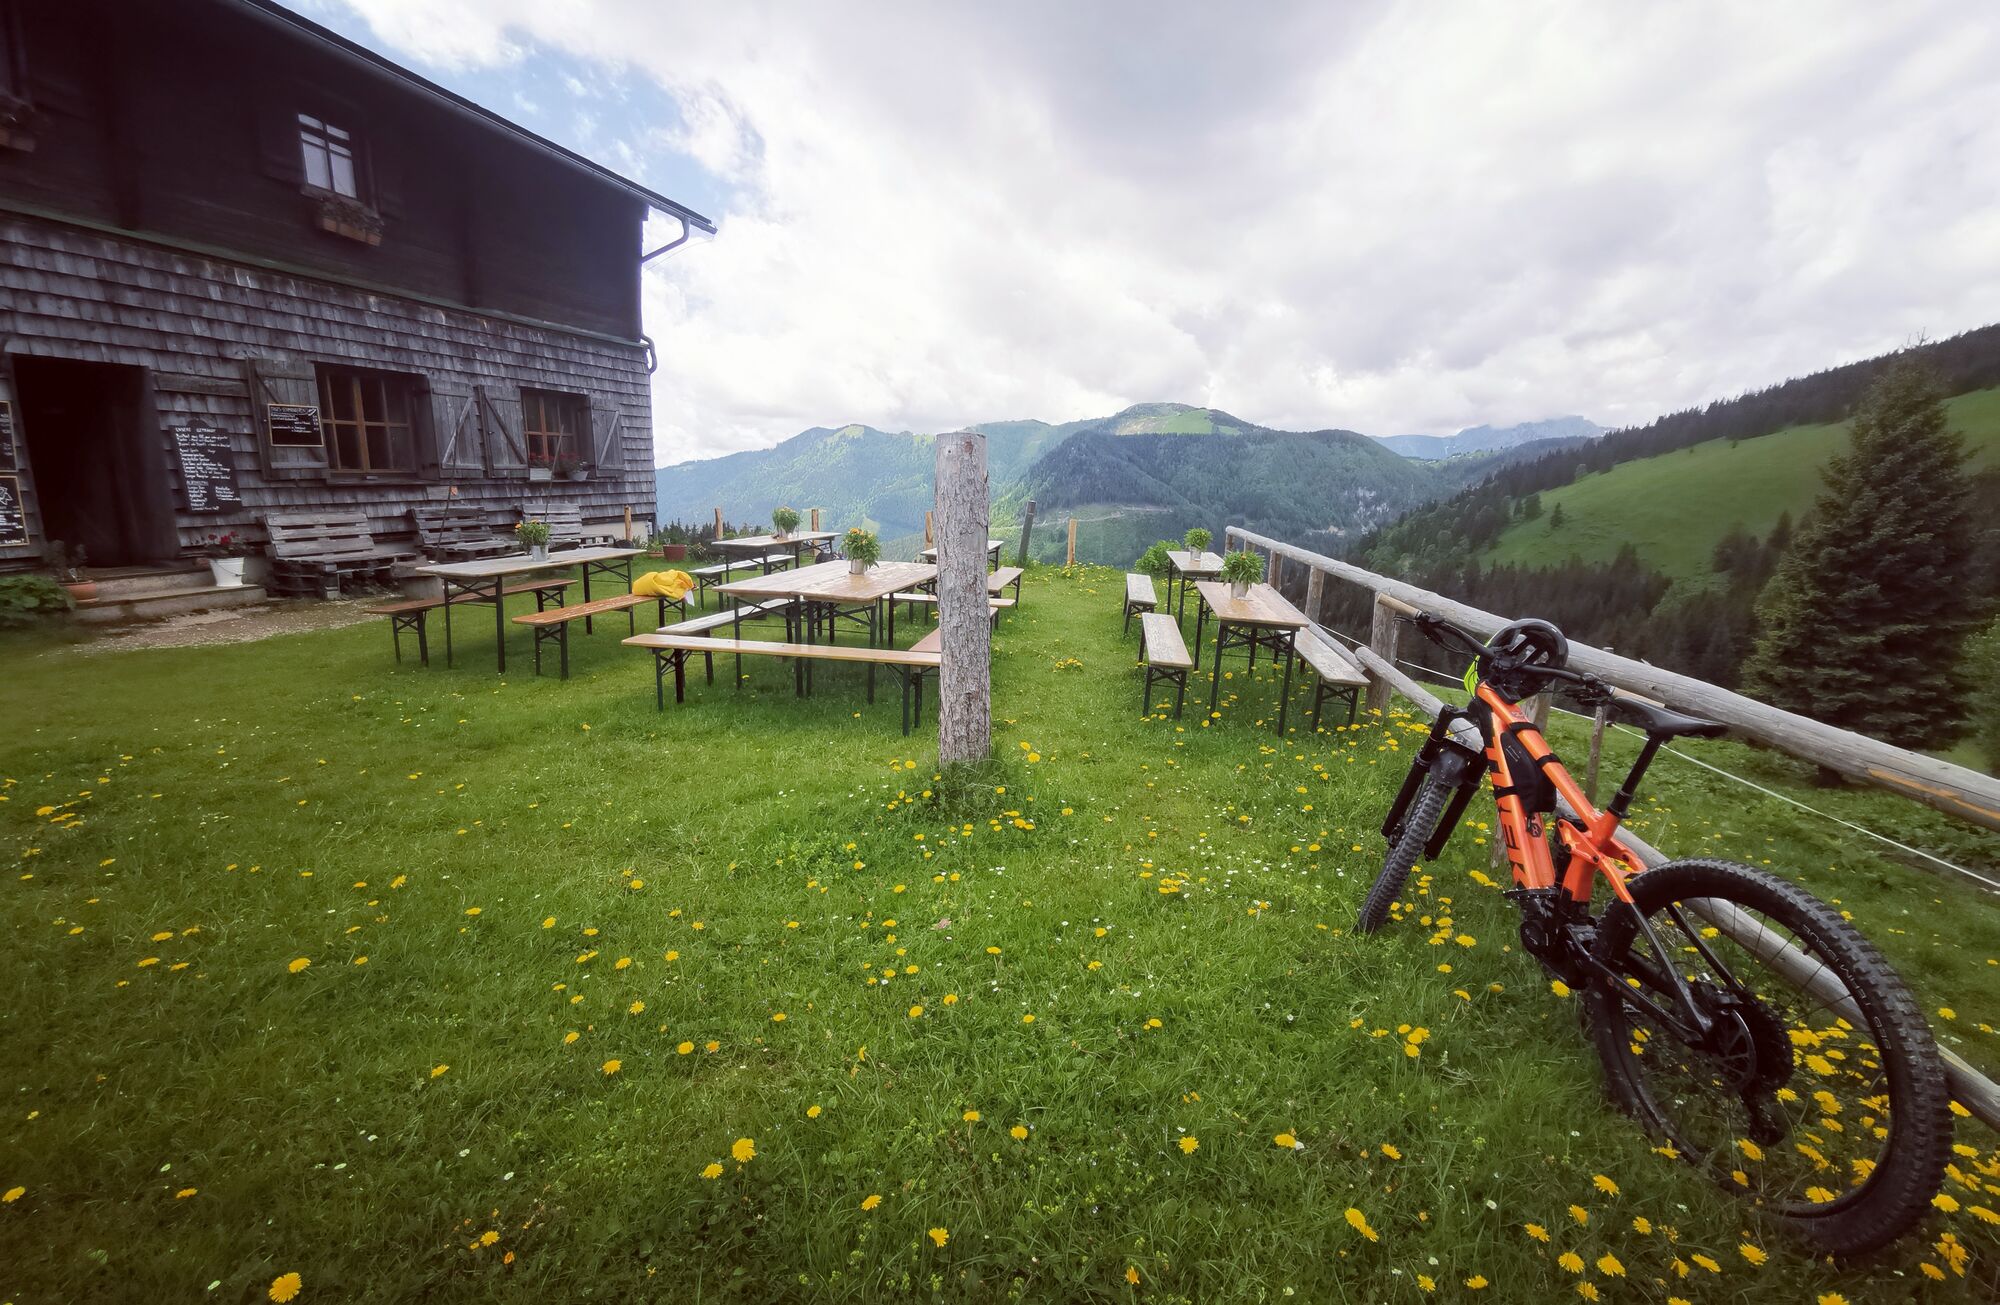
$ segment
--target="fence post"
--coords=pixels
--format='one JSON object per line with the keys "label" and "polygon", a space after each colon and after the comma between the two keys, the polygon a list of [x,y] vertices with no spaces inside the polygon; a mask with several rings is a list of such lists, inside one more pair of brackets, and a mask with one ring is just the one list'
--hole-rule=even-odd
{"label": "fence post", "polygon": [[1608,708],[1599,705],[1594,712],[1589,748],[1585,792],[1592,804],[1596,805],[1602,748],[1608,717]]}
{"label": "fence post", "polygon": [[[1369,647],[1386,662],[1393,665],[1395,661],[1400,631],[1400,623],[1397,616],[1384,600],[1383,596],[1378,594],[1373,605]],[[1391,696],[1390,684],[1380,676],[1371,677],[1366,702],[1367,709],[1374,713],[1386,710]]]}
{"label": "fence post", "polygon": [[633,520],[631,507],[627,505],[623,512],[624,528],[623,539],[629,544],[632,540],[632,528]]}
{"label": "fence post", "polygon": [[939,436],[936,441],[935,500],[938,525],[936,587],[941,635],[941,664],[938,686],[940,766],[985,759],[990,754],[990,665],[991,643],[986,568],[989,509],[985,435],[963,431]]}
{"label": "fence post", "polygon": [[723,538],[724,531],[723,512],[718,505],[714,510],[714,539],[719,540]]}
{"label": "fence post", "polygon": [[1030,536],[1034,523],[1036,511],[1036,501],[1031,499],[1026,502],[1016,565],[1024,567],[1028,558]]}
{"label": "fence post", "polygon": [[820,531],[821,527],[821,509],[816,507],[810,510],[810,530],[814,532]]}
{"label": "fence post", "polygon": [[1305,600],[1304,612],[1308,619],[1316,623],[1319,619],[1319,612],[1323,598],[1323,589],[1324,573],[1319,567],[1311,567],[1308,572],[1308,579]]}
{"label": "fence post", "polygon": [[936,543],[934,528],[933,511],[926,511],[924,537],[926,547],[934,547]]}
{"label": "fence post", "polygon": [[1075,555],[1077,520],[1073,516],[1068,519],[1067,532],[1067,543],[1066,566],[1073,566],[1075,562]]}
{"label": "fence post", "polygon": [[1282,593],[1282,581],[1284,558],[1276,549],[1269,549],[1268,554],[1267,582]]}

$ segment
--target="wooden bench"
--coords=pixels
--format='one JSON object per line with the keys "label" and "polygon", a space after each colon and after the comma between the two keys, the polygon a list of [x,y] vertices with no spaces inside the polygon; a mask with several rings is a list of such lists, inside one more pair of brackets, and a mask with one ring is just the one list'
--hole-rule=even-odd
{"label": "wooden bench", "polygon": [[668,599],[665,595],[641,595],[628,593],[515,616],[512,621],[532,628],[534,636],[535,673],[541,674],[542,644],[552,641],[558,644],[560,656],[560,678],[566,679],[568,672],[568,628],[571,621],[624,610],[628,617],[628,633],[636,633],[635,609],[651,602],[658,604],[658,625],[665,626],[667,607],[676,606],[685,614],[685,599]]}
{"label": "wooden bench", "polygon": [[[918,606],[936,606],[939,600],[934,593],[923,591],[908,591],[893,593],[888,600],[888,640],[893,643],[894,639],[895,604],[902,603],[908,605],[913,615]],[[1015,600],[989,596],[989,618],[992,628],[997,629],[1001,611],[1015,606]]]}
{"label": "wooden bench", "polygon": [[1129,634],[1131,619],[1134,614],[1155,611],[1158,605],[1156,593],[1152,577],[1143,573],[1125,573],[1124,622],[1123,633]]}
{"label": "wooden bench", "polygon": [[988,575],[987,585],[989,594],[997,596],[1002,590],[1011,586],[1014,600],[1018,604],[1021,598],[1021,585],[1024,574],[1023,568],[1016,566],[1006,566],[997,569]]}
{"label": "wooden bench", "polygon": [[869,701],[873,702],[873,671],[879,666],[897,675],[902,685],[903,733],[907,735],[911,729],[913,700],[916,719],[921,722],[923,678],[939,669],[941,662],[941,638],[923,641],[911,649],[877,648],[851,645],[756,641],[661,633],[629,636],[623,643],[651,650],[655,660],[657,709],[664,710],[664,684],[669,673],[673,677],[677,704],[685,701],[685,663],[690,656],[729,653],[741,656],[767,656],[793,659],[797,695],[804,698],[810,687],[808,672],[813,662],[824,661],[866,665],[869,670]]}
{"label": "wooden bench", "polygon": [[582,523],[580,508],[576,503],[550,503],[534,507],[524,504],[519,509],[520,519],[542,521],[550,527],[549,548],[562,549],[582,547],[588,544],[611,544],[614,538],[607,529],[593,528],[587,532]]}
{"label": "wooden bench", "polygon": [[343,582],[350,579],[387,583],[395,563],[415,560],[418,555],[408,548],[376,545],[363,512],[355,510],[327,509],[313,512],[271,515],[265,518],[272,565],[271,587],[283,593],[317,594],[328,599],[336,597]]}
{"label": "wooden bench", "polygon": [[1164,681],[1174,683],[1177,688],[1174,716],[1178,720],[1182,714],[1188,674],[1193,664],[1180,628],[1173,618],[1163,613],[1149,612],[1141,615],[1142,654],[1146,667],[1142,708],[1145,715],[1151,713],[1154,684]]}
{"label": "wooden bench", "polygon": [[412,508],[409,514],[416,530],[419,546],[425,555],[437,561],[448,562],[514,552],[519,547],[513,539],[496,534],[482,511],[468,507],[441,505]]}
{"label": "wooden bench", "polygon": [[[475,594],[463,593],[454,595],[448,600],[442,597],[412,599],[374,605],[362,609],[366,614],[389,616],[396,661],[401,663],[400,634],[406,630],[415,631],[421,664],[428,666],[427,618],[430,613],[445,606],[447,601],[454,604],[481,601]],[[565,589],[574,582],[565,579],[525,583],[504,589],[502,597],[531,593],[535,595],[538,611],[544,610],[550,601],[559,601]]]}
{"label": "wooden bench", "polygon": [[[743,621],[783,615],[787,622],[787,639],[794,633],[790,618],[795,603],[790,598],[775,598],[762,602],[743,603],[735,607],[702,614],[659,629],[660,634],[687,636],[700,635],[725,627],[740,635],[740,625]],[[706,681],[713,683],[713,657],[711,652],[704,655]],[[735,665],[739,683],[741,676],[741,660],[739,656]]]}
{"label": "wooden bench", "polygon": [[1296,655],[1315,671],[1317,678],[1312,720],[1314,730],[1318,731],[1322,704],[1329,697],[1344,696],[1349,704],[1348,724],[1353,723],[1358,706],[1359,691],[1367,686],[1367,677],[1358,664],[1338,644],[1309,628],[1298,631],[1295,642]]}

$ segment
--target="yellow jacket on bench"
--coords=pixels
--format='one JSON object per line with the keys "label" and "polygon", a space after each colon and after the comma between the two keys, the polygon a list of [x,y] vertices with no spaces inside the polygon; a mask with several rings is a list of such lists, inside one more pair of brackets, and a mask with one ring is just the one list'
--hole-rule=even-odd
{"label": "yellow jacket on bench", "polygon": [[664,597],[677,602],[695,587],[695,581],[686,572],[674,569],[644,573],[637,577],[632,584],[631,592],[639,595]]}

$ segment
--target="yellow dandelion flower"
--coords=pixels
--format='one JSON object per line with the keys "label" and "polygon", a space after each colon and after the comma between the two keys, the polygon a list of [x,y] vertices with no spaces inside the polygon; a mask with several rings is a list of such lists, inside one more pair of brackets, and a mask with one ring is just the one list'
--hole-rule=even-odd
{"label": "yellow dandelion flower", "polygon": [[1380,1148],[1382,1154],[1386,1157],[1392,1160],[1400,1160],[1402,1157],[1400,1150],[1392,1144],[1383,1144]]}
{"label": "yellow dandelion flower", "polygon": [[743,1137],[738,1139],[732,1144],[731,1151],[732,1157],[739,1163],[746,1164],[756,1156],[756,1148],[753,1138]]}
{"label": "yellow dandelion flower", "polygon": [[471,908],[467,908],[464,913],[468,916],[476,917],[482,913],[482,908],[476,906]]}
{"label": "yellow dandelion flower", "polygon": [[1197,1150],[1200,1144],[1197,1137],[1190,1135],[1178,1139],[1177,1145],[1183,1154],[1192,1154]]}
{"label": "yellow dandelion flower", "polygon": [[435,1066],[430,1072],[430,1078],[435,1079],[447,1072],[450,1066],[442,1063]]}
{"label": "yellow dandelion flower", "polygon": [[1696,1265],[1711,1273],[1720,1274],[1720,1265],[1716,1260],[1704,1254],[1695,1254],[1691,1258]]}
{"label": "yellow dandelion flower", "polygon": [[1363,1212],[1356,1208],[1349,1207],[1345,1212],[1345,1219],[1348,1224],[1370,1242],[1379,1241],[1379,1235],[1369,1224]]}
{"label": "yellow dandelion flower", "polygon": [[1023,1024],[1033,1024],[1036,1020],[1035,1014],[1025,1014],[1022,1018]]}
{"label": "yellow dandelion flower", "polygon": [[1010,1127],[1009,1132],[1010,1136],[1018,1141],[1026,1139],[1029,1135],[1029,1130],[1023,1125],[1017,1124]]}
{"label": "yellow dandelion flower", "polygon": [[920,1018],[924,1013],[924,1008],[921,1004],[911,1005],[908,1011],[908,1018],[913,1019]]}
{"label": "yellow dandelion flower", "polygon": [[966,1122],[979,1122],[982,1117],[980,1112],[975,1109],[968,1109],[962,1113],[962,1120]]}
{"label": "yellow dandelion flower", "polygon": [[572,1030],[565,1033],[563,1041],[565,1045],[570,1045],[575,1043],[580,1037],[580,1031]]}
{"label": "yellow dandelion flower", "polygon": [[268,1289],[268,1298],[283,1305],[297,1297],[303,1286],[301,1275],[296,1271],[285,1273],[273,1279]]}
{"label": "yellow dandelion flower", "polygon": [[302,956],[289,962],[287,968],[289,973],[296,974],[308,969],[311,964],[310,958]]}
{"label": "yellow dandelion flower", "polygon": [[954,993],[947,993],[942,999],[942,1004],[949,1006],[957,1004],[959,997]]}
{"label": "yellow dandelion flower", "polygon": [[943,1248],[949,1239],[949,1231],[942,1227],[934,1227],[929,1229],[927,1234],[937,1248]]}
{"label": "yellow dandelion flower", "polygon": [[1600,1298],[1597,1286],[1588,1281],[1577,1283],[1576,1288],[1579,1295],[1588,1301],[1597,1302]]}
{"label": "yellow dandelion flower", "polygon": [[724,1168],[720,1163],[710,1162],[701,1170],[701,1177],[707,1180],[713,1180],[718,1178],[724,1173]]}
{"label": "yellow dandelion flower", "polygon": [[1296,1148],[1298,1144],[1294,1135],[1288,1132],[1284,1132],[1275,1135],[1273,1139],[1274,1145],[1282,1149],[1290,1150]]}
{"label": "yellow dandelion flower", "polygon": [[808,1107],[805,1113],[807,1118],[812,1119],[818,1118],[822,1113],[822,1107],[816,1103]]}
{"label": "yellow dandelion flower", "polygon": [[[1141,1280],[1141,1275],[1135,1266],[1128,1265],[1124,1275],[1128,1283],[1132,1285],[1138,1285]],[[1030,759],[1036,759],[1032,753]]]}
{"label": "yellow dandelion flower", "polygon": [[182,1200],[190,1198],[196,1195],[199,1190],[196,1188],[191,1187],[178,1190],[175,1194],[175,1200]]}
{"label": "yellow dandelion flower", "polygon": [[676,1048],[676,1053],[680,1055],[687,1055],[692,1053],[694,1049],[694,1044],[690,1041],[681,1041]]}
{"label": "yellow dandelion flower", "polygon": [[1558,1258],[1558,1264],[1564,1269],[1572,1273],[1581,1273],[1584,1268],[1584,1262],[1580,1255],[1573,1252],[1564,1252]]}
{"label": "yellow dandelion flower", "polygon": [[1767,1260],[1768,1256],[1766,1252],[1757,1246],[1747,1243],[1741,1243],[1738,1248],[1741,1255],[1747,1262],[1754,1266],[1760,1266]]}
{"label": "yellow dandelion flower", "polygon": [[788,1018],[785,1012],[780,1011],[772,1013],[771,1021],[775,1023],[782,1023]]}
{"label": "yellow dandelion flower", "polygon": [[1621,1277],[1625,1275],[1624,1267],[1614,1254],[1606,1253],[1598,1258],[1596,1266],[1600,1273],[1614,1277]]}
{"label": "yellow dandelion flower", "polygon": [[628,1007],[628,1014],[636,1015],[643,1012],[646,1008],[643,1000],[634,1000]]}
{"label": "yellow dandelion flower", "polygon": [[1619,1185],[1607,1175],[1599,1174],[1593,1176],[1592,1183],[1597,1190],[1611,1196],[1617,1196],[1620,1190]]}
{"label": "yellow dandelion flower", "polygon": [[1530,1237],[1539,1242],[1546,1244],[1550,1241],[1550,1235],[1545,1227],[1536,1223],[1529,1223],[1524,1225],[1524,1230]]}
{"label": "yellow dandelion flower", "polygon": [[870,1194],[861,1201],[860,1207],[864,1212],[873,1210],[880,1205],[882,1198],[879,1194]]}
{"label": "yellow dandelion flower", "polygon": [[1490,1285],[1488,1279],[1482,1275],[1474,1275],[1464,1280],[1464,1284],[1467,1289],[1475,1291],[1482,1290]]}
{"label": "yellow dandelion flower", "polygon": [[622,1068],[622,1061],[616,1058],[603,1061],[602,1072],[608,1076],[618,1073]]}
{"label": "yellow dandelion flower", "polygon": [[1841,1293],[1821,1293],[1816,1298],[1816,1305],[1849,1305],[1846,1299]]}
{"label": "yellow dandelion flower", "polygon": [[1590,1216],[1589,1211],[1583,1207],[1572,1204],[1567,1210],[1575,1222],[1582,1226],[1587,1226]]}

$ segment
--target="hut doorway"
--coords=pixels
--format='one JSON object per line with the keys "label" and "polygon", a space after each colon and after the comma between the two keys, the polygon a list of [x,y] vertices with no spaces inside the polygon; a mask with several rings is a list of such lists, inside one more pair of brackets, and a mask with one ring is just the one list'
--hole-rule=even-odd
{"label": "hut doorway", "polygon": [[164,449],[148,373],[141,367],[16,355],[9,358],[19,413],[19,438],[25,446],[45,538],[85,549],[93,568],[137,566],[175,560],[179,550]]}

